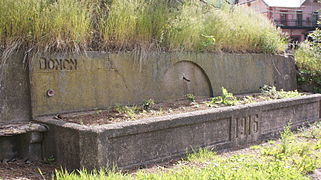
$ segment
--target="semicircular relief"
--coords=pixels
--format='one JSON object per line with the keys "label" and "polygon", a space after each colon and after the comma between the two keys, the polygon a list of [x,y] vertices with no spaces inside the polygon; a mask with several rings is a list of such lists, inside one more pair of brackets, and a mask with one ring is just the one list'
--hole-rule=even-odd
{"label": "semicircular relief", "polygon": [[193,62],[187,61],[179,61],[169,68],[166,72],[164,76],[163,83],[163,87],[165,92],[168,96],[168,98],[175,98],[182,97],[187,94],[192,94],[196,96],[208,96],[208,97],[212,96],[212,90],[210,82],[204,70],[200,66]]}

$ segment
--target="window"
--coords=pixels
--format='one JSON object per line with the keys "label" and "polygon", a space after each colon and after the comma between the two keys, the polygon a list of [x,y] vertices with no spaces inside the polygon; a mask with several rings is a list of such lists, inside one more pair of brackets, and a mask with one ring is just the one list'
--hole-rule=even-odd
{"label": "window", "polygon": [[302,11],[296,11],[296,18],[297,26],[302,26],[302,20],[303,18]]}
{"label": "window", "polygon": [[313,12],[312,17],[312,25],[317,25],[317,22],[319,18],[319,14],[316,10],[316,12]]}
{"label": "window", "polygon": [[287,24],[287,11],[280,11],[280,18],[281,24],[286,26]]}

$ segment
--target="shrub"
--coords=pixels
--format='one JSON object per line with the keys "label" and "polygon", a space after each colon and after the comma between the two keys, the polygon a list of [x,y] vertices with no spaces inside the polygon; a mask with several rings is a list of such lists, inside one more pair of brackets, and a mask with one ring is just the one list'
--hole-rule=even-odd
{"label": "shrub", "polygon": [[299,69],[298,80],[299,85],[305,84],[309,84],[315,88],[312,91],[321,93],[321,30],[318,29],[313,33],[310,35],[313,37],[313,41],[306,41],[300,44],[299,48],[295,51],[295,58],[296,64]]}

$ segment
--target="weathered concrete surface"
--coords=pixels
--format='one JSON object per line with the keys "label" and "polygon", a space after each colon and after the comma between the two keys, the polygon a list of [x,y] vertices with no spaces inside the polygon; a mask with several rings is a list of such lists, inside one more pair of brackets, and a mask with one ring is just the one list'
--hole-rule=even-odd
{"label": "weathered concrete surface", "polygon": [[17,53],[12,56],[3,63],[0,59],[0,123],[9,123],[13,121],[30,121],[31,119],[30,95],[29,78],[28,76],[29,72],[27,64],[23,62],[24,57],[24,53]]}
{"label": "weathered concrete surface", "polygon": [[283,99],[237,106],[220,108],[146,119],[128,122],[97,126],[87,126],[70,123],[65,122],[43,117],[36,120],[38,121],[47,124],[50,130],[44,137],[44,157],[55,157],[58,163],[68,168],[73,169],[84,167],[89,169],[103,167],[109,167],[116,165],[121,168],[125,168],[137,166],[150,163],[159,162],[171,158],[180,156],[200,147],[210,147],[219,149],[242,145],[262,140],[275,135],[291,120],[294,128],[305,123],[311,123],[321,118],[320,105],[321,99],[321,95],[310,95],[306,96],[288,99]]}
{"label": "weathered concrete surface", "polygon": [[17,124],[8,124],[0,126],[0,161],[5,160],[10,160],[16,158],[23,158],[31,160],[42,160],[42,148],[43,132],[47,131],[46,127],[42,125],[33,123],[21,123]]}
{"label": "weathered concrete surface", "polygon": [[297,89],[297,84],[295,63],[293,57],[291,56],[287,58],[285,58],[281,56],[276,56],[278,57],[273,58],[272,64],[273,68],[273,72],[274,86],[275,86],[279,89],[282,89],[287,91],[295,89]]}
{"label": "weathered concrete surface", "polygon": [[13,121],[29,121],[32,117],[51,114],[99,109],[105,109],[116,104],[131,104],[140,103],[145,99],[165,100],[179,98],[188,93],[205,96],[218,95],[222,86],[226,88],[232,93],[243,93],[256,92],[263,84],[275,85],[280,89],[290,90],[296,88],[294,60],[275,55],[249,54],[172,53],[150,53],[146,54],[124,53],[106,53],[88,52],[88,56],[75,56],[71,57],[61,55],[51,56],[38,56],[30,61],[30,70],[24,62],[25,53],[18,53],[8,59],[5,64],[1,64],[0,71],[0,123],[9,123]]}
{"label": "weathered concrete surface", "polygon": [[30,71],[31,81],[32,111],[33,117],[44,115],[69,112],[98,109],[105,109],[116,104],[133,104],[140,103],[145,99],[165,100],[170,99],[180,98],[189,93],[200,96],[207,96],[218,95],[221,91],[221,87],[227,88],[230,92],[237,93],[249,93],[258,91],[260,87],[265,84],[270,85],[275,85],[280,89],[284,89],[288,90],[296,88],[296,79],[295,75],[294,60],[275,55],[253,54],[242,54],[180,53],[149,53],[145,54],[125,53],[99,53],[89,52],[87,56],[38,56],[31,61],[31,67]]}

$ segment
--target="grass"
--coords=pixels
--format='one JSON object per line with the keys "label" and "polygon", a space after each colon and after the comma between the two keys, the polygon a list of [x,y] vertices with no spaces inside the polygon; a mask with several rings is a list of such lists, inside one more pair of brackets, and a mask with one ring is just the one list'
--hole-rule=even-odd
{"label": "grass", "polygon": [[243,7],[233,7],[215,0],[210,1],[214,4],[220,4],[220,8],[216,8],[211,5],[202,3],[196,0],[187,0],[180,3],[176,1],[148,0],[57,0],[0,0],[0,47],[8,52],[22,48],[43,51],[59,51],[102,50],[132,50],[144,48],[165,51],[188,51],[215,52],[219,51],[238,52],[253,52],[276,53],[282,51],[284,45],[284,41],[278,30],[263,16]]}
{"label": "grass", "polygon": [[180,161],[171,168],[158,168],[152,172],[148,172],[144,170],[140,170],[133,174],[125,174],[121,172],[100,170],[91,172],[85,170],[69,173],[66,171],[57,171],[54,179],[59,180],[88,179],[96,180],[119,179],[151,179],[155,180],[160,179],[220,179],[297,179],[311,179],[307,176],[315,169],[321,167],[321,123],[317,122],[309,127],[300,129],[297,133],[293,133],[290,129],[290,125],[286,126],[281,134],[280,140],[276,141],[270,141],[266,144],[253,146],[248,149],[245,153],[236,153],[225,156],[218,155],[214,152],[205,149],[201,149],[197,152],[188,155],[185,159]]}
{"label": "grass", "polygon": [[146,47],[159,43],[158,42],[161,38],[162,33],[162,29],[165,25],[169,15],[168,16],[169,11],[167,5],[165,1],[156,1],[134,0],[114,0],[112,4],[110,5],[108,13],[104,15],[99,21],[99,28],[102,40],[104,43],[103,45],[109,49],[115,48],[120,50],[125,49],[132,49],[143,46]]}
{"label": "grass", "polygon": [[90,9],[88,3],[84,1],[74,0],[61,0],[57,1],[49,0],[18,0],[14,1],[8,0],[0,0],[0,40],[2,48],[15,49],[19,49],[19,47],[25,46],[29,48],[41,48],[46,51],[60,49],[69,50],[67,49],[78,50],[82,47],[85,47],[90,34]]}
{"label": "grass", "polygon": [[244,7],[235,7],[232,11],[230,6],[225,4],[219,9],[213,8],[210,6],[205,6],[200,4],[195,1],[191,1],[180,6],[180,12],[175,18],[170,21],[167,36],[167,43],[170,49],[182,49],[190,51],[194,50],[215,52],[216,51],[241,52],[258,52],[275,53],[281,51],[284,46],[284,41],[280,35],[280,31],[275,28],[268,19],[248,8]]}

